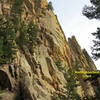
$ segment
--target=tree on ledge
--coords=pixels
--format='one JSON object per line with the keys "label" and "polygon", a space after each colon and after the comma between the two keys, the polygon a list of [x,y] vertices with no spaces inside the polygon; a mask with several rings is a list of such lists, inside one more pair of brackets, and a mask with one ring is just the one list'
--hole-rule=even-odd
{"label": "tree on ledge", "polygon": [[48,10],[52,10],[53,11],[54,10],[51,0],[48,4]]}

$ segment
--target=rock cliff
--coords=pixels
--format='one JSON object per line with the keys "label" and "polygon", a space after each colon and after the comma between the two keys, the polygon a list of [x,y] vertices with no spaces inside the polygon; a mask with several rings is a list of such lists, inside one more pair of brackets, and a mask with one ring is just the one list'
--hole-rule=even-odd
{"label": "rock cliff", "polygon": [[[79,71],[95,71],[96,67],[92,60],[89,56],[86,50],[82,50],[74,36],[72,38],[68,38],[68,40],[66,40],[64,33],[60,25],[56,15],[54,13],[50,8],[48,3],[47,0],[1,0],[0,3],[0,16],[2,16],[0,21],[5,20],[2,18],[8,18],[13,22],[16,35],[16,40],[14,40],[14,42],[17,46],[17,50],[15,54],[15,57],[12,62],[8,63],[4,63],[2,64],[0,60],[0,99],[1,100],[58,100],[56,96],[58,96],[55,94],[64,95],[68,95],[68,90],[69,89],[65,88],[69,81],[67,81],[66,77],[68,73],[68,70],[72,69],[71,70],[72,72]],[[82,75],[76,75],[76,77],[78,77],[77,81],[79,84],[76,89],[77,92],[80,96],[82,98],[86,96],[90,96],[94,97],[96,95],[95,90],[96,87],[92,87],[94,86],[89,81],[85,82]],[[34,30],[35,26],[32,27],[27,25],[32,22],[36,24],[37,30]],[[26,42],[27,40],[27,36],[28,38],[28,42]],[[22,40],[26,39],[24,42]],[[65,100],[63,99],[58,99],[61,100]],[[73,99],[71,100],[75,100],[77,99]],[[20,23],[23,22],[24,24]],[[0,35],[1,37],[1,32]],[[31,34],[34,33],[33,35]],[[8,40],[7,43],[9,42]]]}

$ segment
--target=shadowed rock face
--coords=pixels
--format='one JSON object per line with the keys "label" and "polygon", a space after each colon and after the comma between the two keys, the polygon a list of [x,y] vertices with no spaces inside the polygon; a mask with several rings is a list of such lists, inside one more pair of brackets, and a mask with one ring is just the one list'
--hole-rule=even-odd
{"label": "shadowed rock face", "polygon": [[11,84],[10,80],[7,74],[5,74],[7,73],[1,70],[0,71],[0,86],[1,90],[6,90],[7,89],[11,90],[12,87]]}
{"label": "shadowed rock face", "polygon": [[[63,71],[58,68],[59,62],[57,65],[57,61],[60,61],[60,66],[61,68],[66,70],[70,69],[73,71],[78,71],[82,70],[85,71],[89,71],[96,70],[96,67],[92,60],[89,56],[86,50],[82,50],[77,41],[75,37],[69,38],[67,42],[63,31],[60,25],[56,15],[53,12],[53,11],[47,8],[48,4],[47,0],[2,0],[2,3],[0,0],[0,14],[14,18],[16,18],[16,16],[19,16],[21,20],[28,22],[32,21],[37,23],[37,25],[40,31],[38,32],[37,41],[37,45],[34,46],[33,51],[33,52],[30,51],[29,46],[25,45],[21,45],[21,48],[18,48],[18,51],[16,55],[16,58],[10,66],[6,65],[0,66],[0,82],[0,86],[2,90],[5,90],[1,100],[7,100],[7,98],[9,98],[8,100],[52,100],[50,96],[53,96],[55,92],[64,94],[66,91],[64,87],[66,86],[66,79],[65,79]],[[91,82],[85,83],[82,76],[78,76],[78,80],[81,86],[77,88],[81,97],[86,96],[94,96],[95,92],[94,91],[95,87],[92,87]],[[19,5],[15,5],[17,1],[21,1],[20,7],[19,9]],[[11,88],[14,92],[7,91],[6,92],[7,87],[10,91]],[[18,36],[23,33],[17,32],[16,35],[19,35]],[[17,10],[21,10],[20,14]],[[90,95],[90,91],[91,89],[91,93]],[[4,71],[1,70],[2,68]]]}

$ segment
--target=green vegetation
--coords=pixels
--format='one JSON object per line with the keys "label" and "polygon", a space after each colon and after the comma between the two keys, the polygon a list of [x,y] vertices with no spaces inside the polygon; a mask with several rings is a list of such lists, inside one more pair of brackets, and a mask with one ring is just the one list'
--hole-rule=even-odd
{"label": "green vegetation", "polygon": [[[90,0],[91,4],[91,6],[87,6],[87,4],[83,9],[83,15],[90,19],[96,19],[100,20],[100,0]],[[93,33],[92,33],[95,37],[95,39],[93,41],[94,45],[93,43],[92,50],[92,54],[94,59],[97,60],[100,58],[100,28],[97,28],[97,31]]]}
{"label": "green vegetation", "polygon": [[[9,18],[5,16],[1,15],[0,16],[0,65],[4,64],[8,64],[12,63],[12,62],[16,57],[17,47],[21,47],[22,49],[23,45],[25,45],[29,48],[30,52],[33,52],[33,49],[36,44],[37,46],[37,37],[39,30],[37,26],[33,21],[27,22],[23,20],[22,20],[20,16],[15,15],[15,17],[11,17],[11,15]],[[17,2],[18,4],[18,1]]]}
{"label": "green vegetation", "polygon": [[14,0],[14,5],[13,3],[12,9],[13,13],[17,14],[21,14],[22,10],[22,5],[24,0]]}
{"label": "green vegetation", "polygon": [[66,95],[59,93],[54,93],[52,97],[51,96],[52,100],[66,100],[66,98],[67,100]]}
{"label": "green vegetation", "polygon": [[22,21],[20,25],[21,25],[20,30],[19,28],[20,35],[18,39],[17,38],[17,42],[20,46],[24,45],[28,46],[29,49],[32,53],[33,51],[34,46],[38,45],[37,44],[37,38],[39,30],[37,25],[32,21],[29,23],[24,22],[26,21]]}
{"label": "green vegetation", "polygon": [[61,61],[60,60],[56,60],[55,63],[57,67],[59,70],[59,71],[63,71],[62,72],[66,70],[65,67],[66,66],[63,66]]}
{"label": "green vegetation", "polygon": [[65,89],[66,87],[67,91],[67,98],[69,98],[71,100],[81,100],[81,98],[76,91],[76,89],[79,84],[75,83],[77,82],[77,79],[74,73],[70,68],[64,75],[67,82],[66,85]]}
{"label": "green vegetation", "polygon": [[20,23],[20,27],[18,29],[18,33],[19,31],[20,35],[17,40],[17,44],[21,46],[22,45],[26,44],[27,45],[29,38],[29,34],[27,32],[27,28],[28,28],[26,23],[23,21],[21,22]]}
{"label": "green vegetation", "polygon": [[[11,63],[14,59],[17,51],[17,45],[22,46],[20,45],[25,45],[29,46],[29,49],[33,49],[33,46],[37,44],[37,34],[39,31],[37,25],[35,24],[31,21],[30,23],[26,24],[25,21],[19,22],[18,22],[19,24],[18,25],[14,23],[14,22],[11,18],[7,18],[4,16],[0,16],[0,64],[7,64]],[[19,32],[19,36],[20,37],[16,38],[16,34],[18,34]]]}
{"label": "green vegetation", "polygon": [[65,89],[68,91],[64,94],[66,95],[60,94],[55,94],[54,99],[52,100],[68,100],[66,99],[71,100],[81,100],[81,98],[76,91],[76,89],[79,84],[76,83],[77,81],[75,73],[70,69],[67,71],[65,67],[64,68],[60,60],[56,60],[58,61],[55,61],[55,63],[59,70],[62,71],[67,82],[66,85]]}
{"label": "green vegetation", "polygon": [[34,22],[30,22],[28,26],[28,28],[27,32],[29,35],[29,42],[32,44],[36,45],[37,35],[37,34],[39,31],[38,27]]}
{"label": "green vegetation", "polygon": [[96,97],[85,97],[81,100],[100,100],[100,98]]}
{"label": "green vegetation", "polygon": [[31,44],[34,45],[32,44],[36,45],[37,35],[39,34],[36,34],[40,31],[39,30],[36,24],[35,24],[32,20],[29,24],[24,21],[21,22],[21,28],[20,26],[19,32],[21,33],[19,38],[21,42],[19,43],[24,44]]}
{"label": "green vegetation", "polygon": [[[99,100],[100,99],[97,95],[97,97],[87,97],[81,98],[77,92],[77,87],[81,85],[80,84],[77,77],[75,73],[72,69],[66,70],[66,67],[63,67],[62,62],[60,60],[56,60],[55,63],[57,67],[59,70],[60,71],[63,73],[65,78],[67,82],[65,88],[67,91],[63,93],[65,94],[58,92],[60,93],[54,93],[52,97],[52,100]],[[81,68],[80,64],[78,62],[77,65],[78,66],[77,70],[80,71],[79,68]]]}
{"label": "green vegetation", "polygon": [[17,46],[16,47],[16,43],[15,40],[16,42],[16,37],[15,28],[13,23],[10,19],[3,16],[0,16],[0,64],[7,64],[12,62],[12,61],[15,57]]}
{"label": "green vegetation", "polygon": [[52,5],[52,4],[51,0],[48,4],[48,8],[47,6],[48,10],[52,10],[53,12],[54,9]]}

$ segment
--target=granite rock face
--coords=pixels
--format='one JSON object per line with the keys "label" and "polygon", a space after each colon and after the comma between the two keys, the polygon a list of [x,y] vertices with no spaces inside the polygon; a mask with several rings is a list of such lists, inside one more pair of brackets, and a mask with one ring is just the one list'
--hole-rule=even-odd
{"label": "granite rock face", "polygon": [[[0,100],[52,100],[51,96],[54,94],[52,93],[66,91],[64,87],[66,86],[67,82],[62,71],[60,70],[59,69],[56,63],[59,60],[62,64],[66,70],[71,69],[74,71],[81,70],[85,71],[89,71],[96,70],[96,67],[92,60],[89,56],[86,50],[82,50],[74,36],[73,37],[68,39],[68,42],[66,39],[63,31],[58,21],[57,17],[53,12],[52,10],[48,9],[48,2],[45,0],[20,0],[24,2],[22,2],[22,11],[20,15],[22,20],[28,21],[32,20],[36,22],[38,26],[41,31],[39,32],[38,39],[39,45],[34,46],[34,51],[32,54],[29,49],[26,45],[22,45],[23,49],[19,48],[17,54],[16,53],[16,58],[12,64],[5,64],[0,66],[0,87],[2,91],[1,93],[0,91]],[[95,94],[94,88],[91,84],[90,82],[84,82],[83,78],[79,77],[80,84],[81,84],[77,89],[81,97],[86,96],[94,96]],[[12,16],[14,15],[13,8],[14,2],[16,2],[16,0],[4,0],[0,1],[0,14],[7,16]]]}

